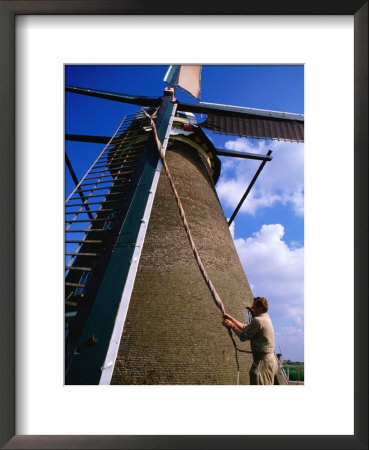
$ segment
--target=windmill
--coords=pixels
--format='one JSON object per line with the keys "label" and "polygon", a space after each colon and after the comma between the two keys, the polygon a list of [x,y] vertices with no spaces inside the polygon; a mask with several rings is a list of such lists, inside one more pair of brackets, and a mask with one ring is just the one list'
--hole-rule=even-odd
{"label": "windmill", "polygon": [[[285,113],[201,102],[195,103],[177,102],[174,88],[181,88],[198,97],[200,66],[171,66],[166,76],[168,87],[161,98],[142,97],[67,86],[68,92],[141,106],[138,112],[123,119],[112,137],[67,135],[66,139],[104,144],[104,149],[79,181],[67,156],[66,162],[76,185],[66,202],[66,369],[66,384],[230,384],[234,382],[235,361],[230,341],[219,323],[219,313],[209,301],[210,295],[191,252],[166,175],[160,174],[161,166],[158,150],[158,139],[164,149],[192,231],[204,264],[221,297],[227,299],[226,310],[237,315],[252,302],[252,294],[236,254],[228,228],[264,166],[271,158],[271,153],[258,155],[215,148],[202,129],[242,136],[303,142],[303,115]],[[214,190],[220,170],[219,156],[238,157],[260,160],[260,166],[227,224]],[[241,382],[247,383],[247,368],[251,363],[251,355],[245,354]],[[195,113],[206,115],[206,119],[198,124]],[[218,324],[208,328],[204,325],[210,321]],[[156,110],[155,123],[150,121]],[[214,351],[215,341],[220,348]]]}

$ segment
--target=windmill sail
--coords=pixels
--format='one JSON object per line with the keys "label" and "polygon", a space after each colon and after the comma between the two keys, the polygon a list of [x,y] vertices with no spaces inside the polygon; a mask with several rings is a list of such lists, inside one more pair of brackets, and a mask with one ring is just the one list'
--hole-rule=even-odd
{"label": "windmill sail", "polygon": [[175,66],[170,66],[164,80],[166,82],[171,86],[176,86],[187,94],[199,99],[201,91],[201,65],[173,65]]}
{"label": "windmill sail", "polygon": [[207,114],[207,119],[203,122],[199,124],[202,128],[212,130],[216,133],[237,135],[244,137],[284,140],[300,142],[304,142],[304,115],[291,113],[228,105],[200,102],[196,104],[179,103],[178,109],[198,113]]}
{"label": "windmill sail", "polygon": [[199,125],[203,128],[211,130],[216,133],[236,135],[242,137],[271,139],[293,141],[300,142],[304,142],[304,122],[299,120],[289,120],[270,117],[266,117],[249,115],[243,117],[237,116],[208,113],[207,119]]}

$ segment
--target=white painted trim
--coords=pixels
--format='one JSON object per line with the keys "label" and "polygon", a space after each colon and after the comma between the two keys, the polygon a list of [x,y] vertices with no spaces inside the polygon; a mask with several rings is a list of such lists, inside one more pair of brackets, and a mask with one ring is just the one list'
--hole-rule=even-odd
{"label": "white painted trim", "polygon": [[170,65],[167,70],[167,71],[163,80],[164,82],[168,83],[167,79],[168,79],[169,74],[172,67],[172,65]]}
{"label": "white painted trim", "polygon": [[236,106],[232,105],[219,104],[206,102],[199,102],[198,106],[208,107],[209,108],[229,111],[249,114],[263,116],[261,117],[266,117],[279,118],[289,120],[293,120],[304,121],[304,114],[299,114],[283,112],[279,111],[267,110],[245,107]]}
{"label": "white painted trim", "polygon": [[[133,288],[144,241],[156,191],[160,175],[162,164],[161,160],[159,159],[155,172],[144,213],[139,230],[134,252],[131,260],[131,264],[121,298],[114,326],[106,356],[104,363],[101,369],[102,373],[100,380],[99,385],[108,385],[110,384],[117,356],[121,338]],[[174,116],[176,111],[176,105],[174,105],[167,132],[163,141],[162,146],[164,154],[167,147]]]}

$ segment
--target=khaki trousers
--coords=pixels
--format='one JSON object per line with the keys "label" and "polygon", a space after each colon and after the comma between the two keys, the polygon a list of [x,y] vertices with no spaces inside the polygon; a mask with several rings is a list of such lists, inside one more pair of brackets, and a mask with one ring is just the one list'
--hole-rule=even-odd
{"label": "khaki trousers", "polygon": [[278,368],[278,364],[274,353],[268,353],[262,354],[254,355],[254,361],[251,368],[249,373],[250,377],[250,385],[274,385],[274,376],[276,375]]}

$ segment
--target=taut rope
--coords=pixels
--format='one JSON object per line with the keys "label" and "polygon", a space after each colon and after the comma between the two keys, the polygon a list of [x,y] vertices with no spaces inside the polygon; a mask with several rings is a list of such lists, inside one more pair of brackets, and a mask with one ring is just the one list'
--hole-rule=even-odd
{"label": "taut rope", "polygon": [[156,111],[151,117],[144,109],[144,112],[150,119],[158,149],[161,160],[169,181],[175,197],[182,221],[184,226],[193,252],[201,273],[203,276],[210,290],[212,296],[217,306],[222,312],[222,314],[225,314],[225,309],[223,304],[217,292],[206,271],[204,267],[197,249],[192,237],[192,236],[185,214],[182,204],[175,186],[175,184],[167,164],[160,140],[159,140],[155,123],[153,119],[156,117]]}

